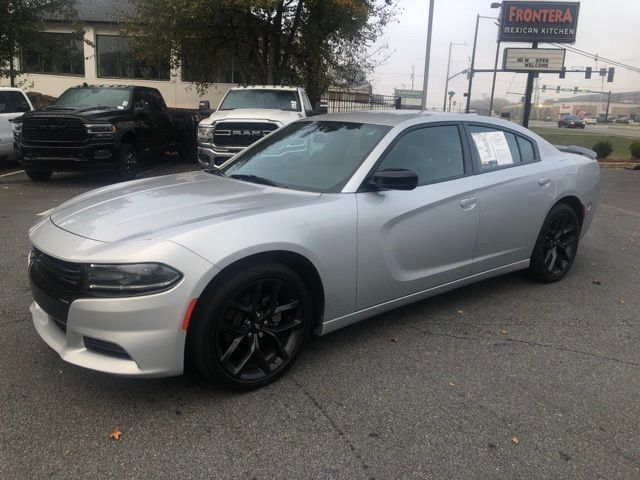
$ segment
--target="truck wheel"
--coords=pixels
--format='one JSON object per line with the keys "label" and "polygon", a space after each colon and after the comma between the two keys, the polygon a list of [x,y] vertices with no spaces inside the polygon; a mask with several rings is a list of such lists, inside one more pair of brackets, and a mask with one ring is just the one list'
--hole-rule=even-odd
{"label": "truck wheel", "polygon": [[135,179],[138,166],[138,157],[135,148],[129,144],[123,144],[118,152],[117,172],[118,178],[122,181],[126,181]]}
{"label": "truck wheel", "polygon": [[47,180],[51,177],[53,172],[51,171],[43,171],[25,170],[25,172],[30,179],[34,181],[43,181]]}

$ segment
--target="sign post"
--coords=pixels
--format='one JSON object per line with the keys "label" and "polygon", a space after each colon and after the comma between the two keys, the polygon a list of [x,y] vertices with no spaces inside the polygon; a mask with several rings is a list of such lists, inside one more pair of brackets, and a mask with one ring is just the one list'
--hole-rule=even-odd
{"label": "sign post", "polygon": [[509,48],[505,53],[505,71],[509,65],[510,70],[528,72],[524,103],[524,109],[522,125],[527,127],[531,110],[531,101],[534,79],[540,72],[548,72],[563,71],[564,63],[564,49],[558,49],[554,52],[546,48],[544,52],[536,52],[539,42],[568,43],[575,43],[580,2],[519,1],[506,0],[502,3],[499,42],[532,42],[532,49],[524,54],[507,57]]}

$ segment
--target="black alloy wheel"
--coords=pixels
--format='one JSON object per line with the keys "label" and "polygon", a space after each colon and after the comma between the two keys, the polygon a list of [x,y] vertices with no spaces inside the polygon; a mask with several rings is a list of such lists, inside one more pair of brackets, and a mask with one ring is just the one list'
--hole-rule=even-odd
{"label": "black alloy wheel", "polygon": [[201,308],[197,309],[196,322],[189,332],[188,347],[194,362],[205,376],[236,390],[250,390],[270,383],[282,375],[296,359],[309,334],[312,316],[312,304],[310,296],[303,281],[296,272],[282,264],[266,264],[239,271],[228,280],[218,282],[221,288],[212,290],[212,294],[203,296]]}
{"label": "black alloy wheel", "polygon": [[575,211],[569,206],[565,204],[559,204],[553,208],[545,220],[533,253],[531,260],[530,268],[535,277],[542,282],[548,283],[560,280],[569,270],[575,258],[578,246],[581,227]]}
{"label": "black alloy wheel", "polygon": [[138,168],[138,158],[136,150],[132,145],[126,144],[123,143],[118,153],[119,158],[117,167],[120,180],[126,181],[135,179]]}

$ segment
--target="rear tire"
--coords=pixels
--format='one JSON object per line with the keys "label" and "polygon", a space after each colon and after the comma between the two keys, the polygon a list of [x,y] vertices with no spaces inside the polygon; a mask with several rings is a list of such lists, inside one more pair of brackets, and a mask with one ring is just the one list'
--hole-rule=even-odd
{"label": "rear tire", "polygon": [[122,145],[117,154],[117,176],[120,181],[126,181],[135,179],[138,168],[138,156],[135,148],[129,144],[122,144]]}
{"label": "rear tire", "polygon": [[579,220],[573,208],[566,204],[557,204],[548,214],[543,224],[531,257],[529,270],[535,280],[544,283],[551,283],[561,280],[569,271],[576,256],[581,228]]}
{"label": "rear tire", "polygon": [[197,162],[197,141],[188,141],[180,146],[178,151],[178,155],[179,163],[184,164],[192,164]]}
{"label": "rear tire", "polygon": [[30,179],[34,181],[45,181],[49,179],[52,175],[52,171],[27,170],[26,170],[25,171],[25,172]]}
{"label": "rear tire", "polygon": [[312,298],[302,278],[288,266],[275,262],[264,262],[252,266],[234,269],[222,275],[208,292],[199,299],[187,336],[188,354],[199,371],[210,380],[234,390],[247,391],[263,387],[281,377],[296,360],[308,338],[314,318]]}

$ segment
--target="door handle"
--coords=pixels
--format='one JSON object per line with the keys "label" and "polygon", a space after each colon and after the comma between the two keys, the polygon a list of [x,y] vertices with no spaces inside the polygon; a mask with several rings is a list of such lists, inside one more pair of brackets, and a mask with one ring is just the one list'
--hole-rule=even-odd
{"label": "door handle", "polygon": [[545,188],[549,186],[551,182],[551,180],[552,179],[544,177],[546,178],[541,178],[538,180],[538,184],[543,188]]}
{"label": "door handle", "polygon": [[472,198],[467,198],[460,200],[460,207],[466,210],[473,209],[475,206],[477,202],[476,198],[470,197]]}

